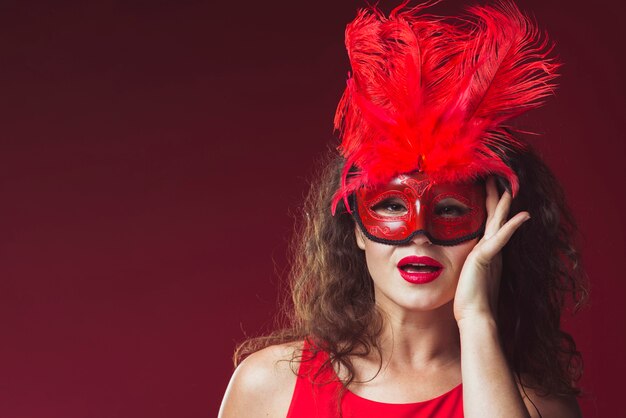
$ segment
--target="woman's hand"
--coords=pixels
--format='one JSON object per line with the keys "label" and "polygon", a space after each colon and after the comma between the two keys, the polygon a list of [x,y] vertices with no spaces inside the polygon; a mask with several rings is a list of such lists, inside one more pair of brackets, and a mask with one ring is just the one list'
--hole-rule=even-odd
{"label": "woman's hand", "polygon": [[502,266],[501,250],[521,224],[530,218],[528,212],[520,212],[506,222],[512,199],[511,194],[507,191],[499,198],[494,177],[487,179],[486,188],[487,195],[486,200],[487,217],[484,235],[469,254],[462,268],[456,292],[454,303],[454,314],[458,324],[469,318],[495,319]]}

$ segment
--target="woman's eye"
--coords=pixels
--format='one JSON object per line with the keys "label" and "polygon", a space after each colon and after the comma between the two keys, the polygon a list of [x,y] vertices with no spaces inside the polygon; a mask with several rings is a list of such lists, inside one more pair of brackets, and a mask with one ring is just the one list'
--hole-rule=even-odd
{"label": "woman's eye", "polygon": [[453,206],[446,206],[440,209],[438,214],[442,215],[455,216],[462,214],[462,212],[461,208]]}
{"label": "woman's eye", "polygon": [[463,216],[468,213],[470,209],[457,201],[453,199],[444,199],[435,206],[435,214],[439,216],[446,217],[459,217]]}
{"label": "woman's eye", "polygon": [[394,198],[396,199],[387,199],[380,202],[373,206],[372,210],[378,214],[384,216],[398,216],[407,213],[407,209],[403,201],[400,199]]}

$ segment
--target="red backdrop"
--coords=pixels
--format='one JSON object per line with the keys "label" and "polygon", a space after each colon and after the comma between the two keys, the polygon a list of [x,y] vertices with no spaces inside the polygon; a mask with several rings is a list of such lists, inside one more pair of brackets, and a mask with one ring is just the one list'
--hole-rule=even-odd
{"label": "red backdrop", "polygon": [[[229,6],[197,1],[109,1],[3,2],[0,6],[1,184],[0,229],[0,417],[214,417],[232,369],[230,359],[235,343],[270,326],[279,282],[274,270],[284,267],[284,252],[296,210],[316,158],[332,141],[331,120],[348,69],[342,42],[343,28],[363,2],[234,2]],[[617,0],[597,5],[520,0],[521,8],[532,11],[557,42],[557,50],[565,64],[559,92],[544,108],[525,117],[524,126],[545,134],[534,142],[562,182],[584,235],[582,253],[593,286],[590,306],[568,323],[585,357],[586,371],[582,384],[588,395],[580,401],[587,417],[616,416],[624,410],[619,407],[625,363],[626,281],[621,268],[625,247],[624,130],[619,123],[625,113],[624,86],[623,24]],[[451,1],[438,7],[439,13],[458,12],[461,6]]]}

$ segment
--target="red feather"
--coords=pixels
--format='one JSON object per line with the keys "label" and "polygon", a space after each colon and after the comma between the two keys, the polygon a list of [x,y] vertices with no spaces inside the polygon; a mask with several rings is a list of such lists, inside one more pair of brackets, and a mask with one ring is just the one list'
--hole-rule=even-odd
{"label": "red feather", "polygon": [[544,98],[552,93],[558,65],[549,55],[551,49],[546,36],[541,36],[533,22],[521,13],[513,3],[501,2],[493,6],[471,7],[468,19],[449,19],[420,13],[433,1],[405,10],[406,2],[387,17],[374,7],[362,10],[346,29],[346,45],[353,73],[348,79],[346,89],[339,103],[335,117],[335,128],[340,131],[342,140],[339,150],[346,160],[341,186],[334,197],[333,212],[339,200],[344,199],[357,189],[386,182],[397,174],[420,170],[426,172],[436,181],[461,181],[495,173],[509,179],[514,196],[518,188],[518,182],[514,172],[500,159],[504,151],[525,146],[502,128],[503,122],[541,104]]}

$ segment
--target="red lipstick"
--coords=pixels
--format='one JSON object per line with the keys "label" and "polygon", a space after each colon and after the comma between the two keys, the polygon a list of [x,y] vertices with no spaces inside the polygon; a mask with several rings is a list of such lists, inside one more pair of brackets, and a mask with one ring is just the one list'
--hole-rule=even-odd
{"label": "red lipstick", "polygon": [[440,275],[443,270],[443,265],[431,258],[426,256],[408,256],[401,259],[397,266],[401,276],[407,281],[414,284],[425,284],[433,281]]}

